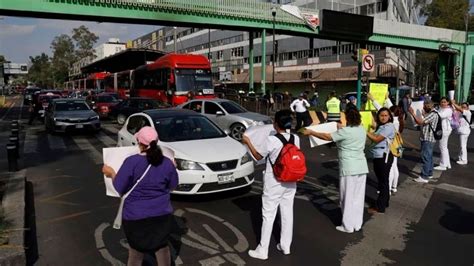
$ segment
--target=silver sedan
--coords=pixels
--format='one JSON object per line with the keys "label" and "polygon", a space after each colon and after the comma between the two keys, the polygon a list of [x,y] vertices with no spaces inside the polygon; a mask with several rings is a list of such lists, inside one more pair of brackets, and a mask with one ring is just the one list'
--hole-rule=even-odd
{"label": "silver sedan", "polygon": [[230,132],[230,136],[237,140],[241,140],[243,134],[247,128],[253,125],[257,125],[272,124],[272,119],[268,116],[257,113],[250,112],[235,102],[229,100],[216,98],[214,99],[195,99],[178,106],[180,108],[193,110],[204,115],[214,122],[222,129],[227,132]]}
{"label": "silver sedan", "polygon": [[46,111],[45,116],[45,127],[48,132],[66,132],[72,130],[79,130],[83,129],[95,132],[101,130],[101,124],[98,115],[89,107],[84,99],[54,99]]}

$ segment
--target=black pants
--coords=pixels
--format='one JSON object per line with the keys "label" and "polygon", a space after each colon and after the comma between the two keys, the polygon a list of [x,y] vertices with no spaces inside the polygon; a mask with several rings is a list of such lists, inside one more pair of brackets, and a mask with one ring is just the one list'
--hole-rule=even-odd
{"label": "black pants", "polygon": [[28,123],[30,125],[32,125],[33,121],[34,123],[35,118],[37,118],[39,116],[38,111],[34,110],[36,111],[30,112],[30,115]]}
{"label": "black pants", "polygon": [[374,158],[373,161],[374,172],[375,172],[378,182],[378,188],[379,192],[377,200],[376,205],[378,212],[385,212],[385,208],[389,206],[390,195],[389,180],[389,175],[392,163],[393,163],[393,156],[390,152],[387,162],[385,162],[386,158],[385,152],[383,158]]}
{"label": "black pants", "polygon": [[295,131],[298,131],[301,127],[306,126],[308,120],[309,114],[309,112],[308,111],[304,112],[300,112],[302,113],[296,112],[296,122]]}

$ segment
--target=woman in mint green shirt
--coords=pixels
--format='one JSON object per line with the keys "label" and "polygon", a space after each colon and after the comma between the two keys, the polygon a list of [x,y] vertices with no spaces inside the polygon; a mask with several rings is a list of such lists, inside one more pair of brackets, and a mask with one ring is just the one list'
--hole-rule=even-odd
{"label": "woman in mint green shirt", "polygon": [[335,142],[338,148],[339,169],[340,181],[340,204],[342,212],[342,225],[336,227],[337,230],[348,233],[352,233],[361,229],[363,221],[364,204],[366,181],[366,176],[368,172],[367,162],[364,151],[366,139],[366,131],[361,125],[361,116],[357,109],[353,106],[349,106],[346,111],[347,126],[341,128],[332,134],[317,132],[306,129],[304,132],[305,135],[311,135],[321,139]]}

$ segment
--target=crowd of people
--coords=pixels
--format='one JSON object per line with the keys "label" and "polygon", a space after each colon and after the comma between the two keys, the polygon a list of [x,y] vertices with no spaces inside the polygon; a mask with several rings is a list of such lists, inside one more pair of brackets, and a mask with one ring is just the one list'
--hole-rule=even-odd
{"label": "crowd of people", "polygon": [[[423,114],[416,114],[407,99],[406,104],[394,105],[387,96],[383,103],[378,103],[369,93],[368,97],[377,110],[371,130],[367,131],[362,124],[361,115],[354,101],[349,100],[344,109],[345,125],[339,123],[341,118],[340,102],[334,94],[327,101],[328,112],[327,121],[338,122],[338,130],[332,133],[319,132],[308,129],[301,131],[303,135],[312,136],[335,143],[337,147],[339,167],[340,206],[342,213],[341,225],[336,226],[336,230],[347,233],[357,232],[362,229],[367,176],[370,172],[367,159],[373,159],[373,172],[377,178],[377,186],[378,196],[375,203],[367,211],[372,214],[385,213],[389,206],[391,194],[397,192],[399,172],[397,159],[391,151],[390,146],[397,134],[403,132],[408,113],[412,115],[414,120],[420,127],[421,158],[422,168],[420,176],[413,181],[427,183],[432,178],[434,170],[445,171],[451,168],[448,146],[448,141],[454,129],[459,135],[461,146],[457,163],[463,165],[468,164],[466,144],[470,133],[471,115],[468,103],[457,104],[454,100],[442,98],[438,109],[434,109],[434,104],[428,97],[424,101]],[[155,253],[159,265],[170,265],[170,254],[168,243],[171,228],[170,221],[173,210],[170,199],[170,193],[178,185],[178,175],[172,160],[164,157],[158,144],[158,135],[152,127],[144,127],[135,136],[139,144],[140,153],[127,158],[117,174],[111,167],[104,165],[102,171],[108,177],[112,178],[115,188],[123,197],[123,212],[122,216],[125,234],[130,245],[128,265],[141,265],[145,251]],[[297,186],[297,182],[281,182],[275,175],[273,168],[285,144],[279,137],[283,136],[287,141],[299,148],[300,140],[297,133],[291,133],[293,112],[296,117],[296,131],[305,126],[309,116],[308,109],[311,105],[302,94],[290,104],[289,109],[276,111],[273,127],[280,136],[268,136],[263,144],[258,144],[264,148],[257,151],[251,140],[244,134],[242,142],[257,160],[266,158],[266,165],[263,178],[262,213],[262,229],[259,243],[256,248],[248,251],[250,257],[263,260],[267,259],[273,225],[278,209],[280,212],[281,226],[280,241],[275,247],[285,255],[291,254],[291,246],[293,234],[293,207]],[[439,166],[433,167],[433,149],[438,137],[435,131],[439,119],[442,126],[442,135],[438,142],[441,156]]]}

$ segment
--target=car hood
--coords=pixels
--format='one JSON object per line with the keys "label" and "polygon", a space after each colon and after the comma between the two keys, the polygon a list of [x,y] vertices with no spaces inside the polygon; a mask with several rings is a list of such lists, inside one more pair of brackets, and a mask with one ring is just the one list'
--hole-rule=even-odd
{"label": "car hood", "polygon": [[255,121],[265,121],[270,120],[272,119],[268,116],[257,113],[251,112],[246,112],[244,113],[240,113],[232,114],[232,115],[241,117],[247,119]]}
{"label": "car hood", "polygon": [[246,153],[245,147],[239,142],[229,137],[218,138],[198,140],[171,142],[164,142],[160,141],[159,145],[162,145],[168,147],[173,150],[175,154],[175,158],[189,160],[204,163],[215,162],[239,159]]}
{"label": "car hood", "polygon": [[55,113],[55,117],[72,118],[72,119],[77,118],[89,118],[89,117],[97,115],[94,111],[90,110],[81,110],[79,111],[65,111],[57,112]]}

